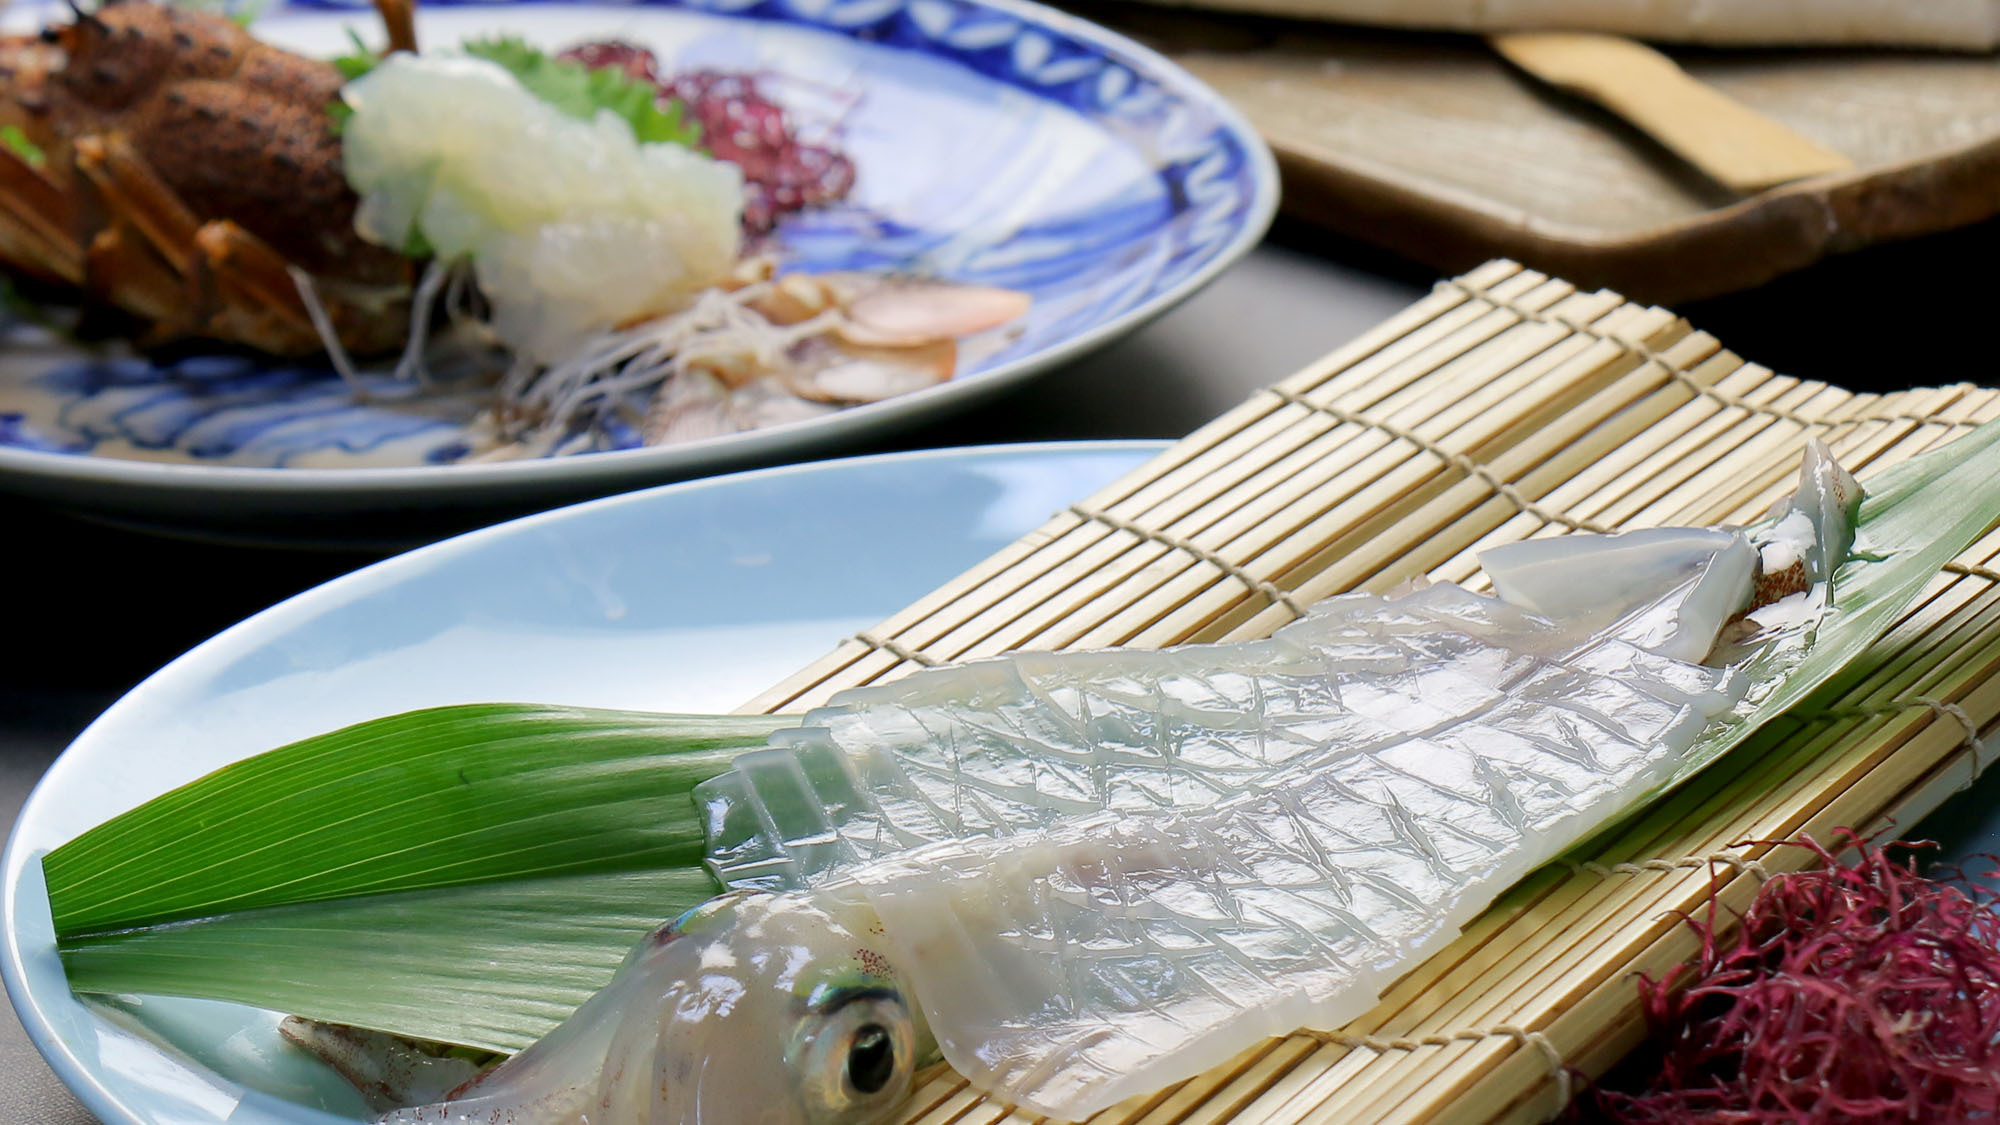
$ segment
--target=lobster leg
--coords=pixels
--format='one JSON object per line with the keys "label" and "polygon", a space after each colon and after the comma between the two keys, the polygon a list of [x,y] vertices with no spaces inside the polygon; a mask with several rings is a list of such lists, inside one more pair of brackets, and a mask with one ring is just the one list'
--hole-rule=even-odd
{"label": "lobster leg", "polygon": [[[119,297],[118,303],[159,321],[162,337],[196,334],[236,340],[272,354],[295,355],[316,351],[322,345],[279,253],[229,220],[202,223],[121,136],[80,137],[75,145],[79,175],[93,187],[110,221],[92,247],[105,243],[104,234],[114,234],[114,242],[103,246],[107,269],[91,272],[98,291]],[[148,247],[179,279],[177,300],[161,302],[174,283],[140,261]],[[136,230],[144,246],[125,234]]]}
{"label": "lobster leg", "polygon": [[375,0],[375,6],[383,22],[388,42],[388,49],[392,52],[401,51],[413,54],[418,53],[418,44],[414,27],[415,0]]}
{"label": "lobster leg", "polygon": [[76,285],[81,284],[85,273],[85,253],[76,236],[77,218],[73,201],[30,164],[6,146],[0,144],[0,260],[41,278]]}
{"label": "lobster leg", "polygon": [[185,317],[189,303],[188,282],[157,255],[145,236],[124,222],[116,222],[93,235],[87,250],[83,288],[101,300],[164,325]]}
{"label": "lobster leg", "polygon": [[198,262],[193,240],[201,222],[120,135],[94,135],[79,138],[73,147],[78,175],[94,188],[107,214],[136,228],[174,270],[184,276],[192,276]]}
{"label": "lobster leg", "polygon": [[207,223],[198,233],[195,241],[203,256],[204,271],[214,285],[216,300],[207,330],[225,338],[242,340],[273,354],[296,355],[320,350],[322,344],[287,268],[286,260],[260,239],[231,221]]}
{"label": "lobster leg", "polygon": [[[154,322],[154,342],[192,335],[232,340],[277,355],[306,355],[323,347],[282,254],[233,221],[202,222],[121,135],[101,134],[77,138],[69,149],[71,191],[0,144],[0,263],[39,278],[77,286],[91,296]],[[343,339],[367,352],[392,348],[402,337],[402,320],[378,315],[384,306],[407,301],[407,295],[328,285],[319,296]]]}
{"label": "lobster leg", "polygon": [[72,149],[77,182],[88,186],[95,209],[86,219],[98,225],[91,235],[84,288],[92,295],[153,321],[150,341],[159,342],[198,330],[208,319],[214,296],[206,288],[194,240],[201,222],[119,135],[91,135],[77,138]]}
{"label": "lobster leg", "polygon": [[175,268],[155,252],[150,238],[137,232],[131,224],[115,219],[83,240],[86,225],[76,197],[12,151],[0,145],[0,260],[40,278],[73,285],[117,306],[156,319],[180,317],[188,303],[188,288]]}

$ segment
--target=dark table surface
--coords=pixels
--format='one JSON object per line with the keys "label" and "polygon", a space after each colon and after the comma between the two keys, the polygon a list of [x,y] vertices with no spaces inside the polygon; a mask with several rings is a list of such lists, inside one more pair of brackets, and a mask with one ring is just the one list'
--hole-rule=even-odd
{"label": "dark table surface", "polygon": [[[157,667],[223,628],[285,597],[379,558],[373,553],[227,547],[142,535],[87,523],[0,496],[0,539],[10,556],[17,604],[11,608],[14,666],[0,676],[0,826],[10,826],[41,772],[88,721]],[[1382,320],[1428,290],[1433,272],[1282,223],[1262,247],[1197,297],[1126,339],[966,416],[907,431],[853,452],[1051,439],[1178,437]],[[1682,307],[1682,312],[1740,354],[1786,373],[1868,390],[1999,379],[1992,344],[1996,306],[1991,283],[1967,280],[2000,253],[2000,221],[1973,229],[1848,256],[1742,294]],[[10,1008],[0,1008],[0,1122],[16,1125],[72,1125],[92,1120],[36,1057]],[[1921,830],[1959,852],[1986,849],[2000,833],[2000,786],[1992,778],[1927,821]]]}

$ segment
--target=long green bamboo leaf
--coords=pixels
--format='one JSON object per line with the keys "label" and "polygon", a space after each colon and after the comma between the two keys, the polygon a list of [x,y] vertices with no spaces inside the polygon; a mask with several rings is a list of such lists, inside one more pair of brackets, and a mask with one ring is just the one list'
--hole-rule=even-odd
{"label": "long green bamboo leaf", "polygon": [[711,897],[717,889],[706,872],[697,866],[443,888],[271,907],[187,922],[64,941],[61,956],[71,987],[80,993],[182,995],[237,1002],[327,1021],[500,1051],[516,1051],[548,1031],[606,982],[639,935]]}
{"label": "long green bamboo leaf", "polygon": [[639,934],[715,893],[701,862],[704,838],[689,791],[794,718],[694,717],[504,704],[437,708],[366,722],[235,763],[82,834],[43,858],[59,946],[72,987],[80,992],[165,994],[230,1000],[425,1038],[510,1050],[532,1040],[605,980]]}
{"label": "long green bamboo leaf", "polygon": [[690,717],[510,704],[433,708],[358,724],[232,764],[85,833],[43,857],[54,922],[59,938],[288,903],[488,881],[649,869],[699,861],[703,839],[686,793],[790,720],[765,717]]}
{"label": "long green bamboo leaf", "polygon": [[1640,808],[1682,784],[1765,725],[1832,683],[1861,675],[1873,664],[1864,655],[1916,601],[1945,565],[1992,527],[2000,513],[2000,424],[1981,426],[1947,444],[1867,478],[1857,519],[1854,549],[1832,579],[1831,609],[1814,628],[1769,643],[1741,667],[1751,686],[1743,702],[1708,727],[1671,776],[1634,801]]}

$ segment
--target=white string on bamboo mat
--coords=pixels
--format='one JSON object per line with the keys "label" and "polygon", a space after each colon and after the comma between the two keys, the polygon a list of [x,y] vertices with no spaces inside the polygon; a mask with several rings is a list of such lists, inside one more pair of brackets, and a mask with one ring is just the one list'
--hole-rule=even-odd
{"label": "white string on bamboo mat", "polygon": [[[1184,552],[1213,565],[1274,605],[1281,605],[1298,617],[1306,616],[1307,609],[1292,592],[1246,571],[1243,567],[1198,544],[1107,513],[1097,512],[1077,504],[1068,510],[1086,521],[1095,521]],[[869,630],[854,634],[851,639],[871,649],[926,668],[950,663]],[[2000,584],[2000,570],[1973,564],[1952,562],[1943,566],[1944,571]],[[1579,523],[1516,501],[1527,515],[1574,527]],[[1979,773],[1984,748],[1976,727],[1971,728],[1974,774]],[[1576,529],[1608,533],[1613,529],[1590,526]],[[1365,419],[1355,419],[1355,424],[1374,425]],[[1861,712],[1836,717],[1866,717]],[[1303,403],[1318,409],[1319,404]],[[1958,720],[1970,724],[1968,717]]]}
{"label": "white string on bamboo mat", "polygon": [[1573,872],[1607,878],[1618,875],[1635,876],[1656,873],[1666,873],[1712,866],[1721,866],[1752,874],[1761,882],[1768,881],[1772,875],[1758,859],[1745,857],[1724,852],[1717,852],[1710,855],[1606,864],[1596,861],[1562,861],[1564,866]]}
{"label": "white string on bamboo mat", "polygon": [[1256,576],[1240,565],[1211,550],[1189,540],[1106,512],[1098,511],[1078,504],[1069,506],[1068,511],[1087,522],[1096,522],[1187,554],[1216,567],[1241,583],[1273,605],[1284,607],[1296,617],[1305,617],[1308,609],[1294,597],[1293,593],[1266,579]]}
{"label": "white string on bamboo mat", "polygon": [[1579,519],[1541,505],[1483,463],[1408,429],[1382,420],[1374,419],[1328,402],[1322,402],[1275,385],[1265,391],[1291,404],[1328,415],[1346,423],[1374,429],[1417,446],[1469,477],[1479,480],[1523,513],[1539,520],[1574,530],[1605,534],[1611,533],[1611,528],[1587,519]]}
{"label": "white string on bamboo mat", "polygon": [[1381,1037],[1311,1029],[1301,1029],[1293,1033],[1336,1046],[1363,1047],[1378,1051],[1411,1051],[1430,1046],[1444,1047],[1457,1042],[1472,1042],[1501,1037],[1511,1038],[1521,1045],[1533,1047],[1542,1054],[1547,1063],[1562,1105],[1567,1106],[1573,1097],[1572,1073],[1563,1054],[1544,1033],[1507,1025],[1498,1025],[1492,1028],[1404,1037]]}
{"label": "white string on bamboo mat", "polygon": [[903,661],[914,663],[924,667],[936,667],[946,663],[919,650],[910,648],[891,638],[883,637],[871,631],[864,631],[854,635],[852,639],[876,651],[885,652]]}
{"label": "white string on bamboo mat", "polygon": [[1664,372],[1674,381],[1698,395],[1728,407],[1812,427],[1835,427],[1875,422],[1907,422],[1925,425],[1968,427],[1978,425],[1972,420],[1950,420],[1933,415],[1914,412],[1875,413],[1840,419],[1817,418],[1778,407],[1755,403],[1703,383],[1659,352],[1642,342],[1620,337],[1596,326],[1558,314],[1532,309],[1474,286],[1458,277],[1439,283],[1472,298],[1531,322],[1565,329],[1594,340],[1612,344]]}
{"label": "white string on bamboo mat", "polygon": [[1979,578],[1993,583],[2000,584],[2000,571],[1988,567],[1965,563],[1951,562],[1942,567],[1945,572]]}
{"label": "white string on bamboo mat", "polygon": [[1888,704],[1872,707],[1830,709],[1822,713],[1821,718],[1875,718],[1896,716],[1914,709],[1928,709],[1936,716],[1957,723],[1966,735],[1963,744],[1968,753],[1971,767],[1967,781],[1960,791],[1970,788],[1983,770],[1986,749],[1979,723],[1959,704],[1926,696],[1905,696],[1893,700]]}

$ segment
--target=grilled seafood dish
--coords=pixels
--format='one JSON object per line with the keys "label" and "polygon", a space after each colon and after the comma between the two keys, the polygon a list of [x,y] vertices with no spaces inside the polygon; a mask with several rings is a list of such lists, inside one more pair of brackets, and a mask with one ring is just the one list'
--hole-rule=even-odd
{"label": "grilled seafood dish", "polygon": [[[141,344],[204,337],[287,357],[321,352],[357,389],[372,356],[411,386],[487,389],[462,458],[541,456],[703,438],[812,416],[934,385],[1000,343],[1028,300],[1010,291],[875,274],[809,275],[784,273],[758,241],[785,214],[840,198],[857,174],[845,155],[802,141],[752,77],[703,72],[662,78],[652,54],[627,43],[586,44],[557,57],[503,37],[417,55],[408,12],[384,0],[393,50],[322,62],[263,45],[228,18],[139,0],[116,0],[63,26],[0,43],[8,91],[0,105],[0,264],[131,313],[146,325]],[[702,148],[703,128],[731,130]]]}

